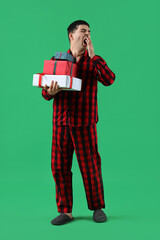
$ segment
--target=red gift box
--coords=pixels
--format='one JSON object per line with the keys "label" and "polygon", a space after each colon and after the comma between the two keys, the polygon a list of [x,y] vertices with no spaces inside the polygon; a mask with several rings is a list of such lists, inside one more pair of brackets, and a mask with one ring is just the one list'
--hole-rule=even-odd
{"label": "red gift box", "polygon": [[53,60],[44,60],[44,65],[43,72],[44,74],[55,75],[68,75],[73,77],[77,77],[77,65],[75,63],[67,61]]}

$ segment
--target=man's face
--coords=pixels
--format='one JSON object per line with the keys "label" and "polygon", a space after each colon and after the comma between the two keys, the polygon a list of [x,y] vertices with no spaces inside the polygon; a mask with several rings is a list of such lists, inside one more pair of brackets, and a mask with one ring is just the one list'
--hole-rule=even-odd
{"label": "man's face", "polygon": [[71,33],[70,43],[75,47],[79,49],[84,49],[85,51],[87,47],[87,43],[85,41],[86,38],[90,37],[90,32],[91,32],[89,27],[86,25],[79,25],[77,29],[74,33]]}

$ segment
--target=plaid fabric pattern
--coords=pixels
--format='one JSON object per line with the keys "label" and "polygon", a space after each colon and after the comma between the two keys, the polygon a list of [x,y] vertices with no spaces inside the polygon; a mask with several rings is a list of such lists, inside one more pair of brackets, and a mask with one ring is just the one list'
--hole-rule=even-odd
{"label": "plaid fabric pattern", "polygon": [[98,151],[96,123],[86,126],[75,127],[62,125],[53,125],[52,148],[52,159],[51,164],[52,172],[56,185],[56,200],[58,212],[72,212],[73,197],[72,190],[72,170],[71,172],[73,154],[74,148],[83,180],[88,206],[90,210],[105,208],[104,198],[104,194],[102,178],[101,169],[101,158]]}

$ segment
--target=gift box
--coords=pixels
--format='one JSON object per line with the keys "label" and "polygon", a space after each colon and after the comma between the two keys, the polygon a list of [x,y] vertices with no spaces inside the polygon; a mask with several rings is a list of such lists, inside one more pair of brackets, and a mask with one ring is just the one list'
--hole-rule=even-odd
{"label": "gift box", "polygon": [[44,86],[46,83],[49,88],[50,85],[52,80],[57,82],[60,88],[64,88],[63,90],[81,91],[82,81],[81,79],[67,75],[50,75],[42,73],[36,73],[38,74],[33,74],[33,86],[41,87],[45,87]]}
{"label": "gift box", "polygon": [[77,65],[74,63],[68,61],[54,60],[44,60],[44,64],[43,73],[53,75],[68,75],[74,77],[78,76],[77,75]]}
{"label": "gift box", "polygon": [[54,58],[57,59],[61,59],[66,60],[71,62],[76,63],[76,58],[74,57],[70,54],[66,52],[55,52],[55,54]]}

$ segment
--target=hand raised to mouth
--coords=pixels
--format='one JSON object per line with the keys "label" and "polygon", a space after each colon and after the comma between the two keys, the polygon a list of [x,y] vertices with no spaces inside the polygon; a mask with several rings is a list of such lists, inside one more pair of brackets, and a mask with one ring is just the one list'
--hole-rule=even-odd
{"label": "hand raised to mouth", "polygon": [[90,37],[87,37],[83,40],[87,43],[88,53],[90,58],[93,58],[95,55],[93,45]]}

